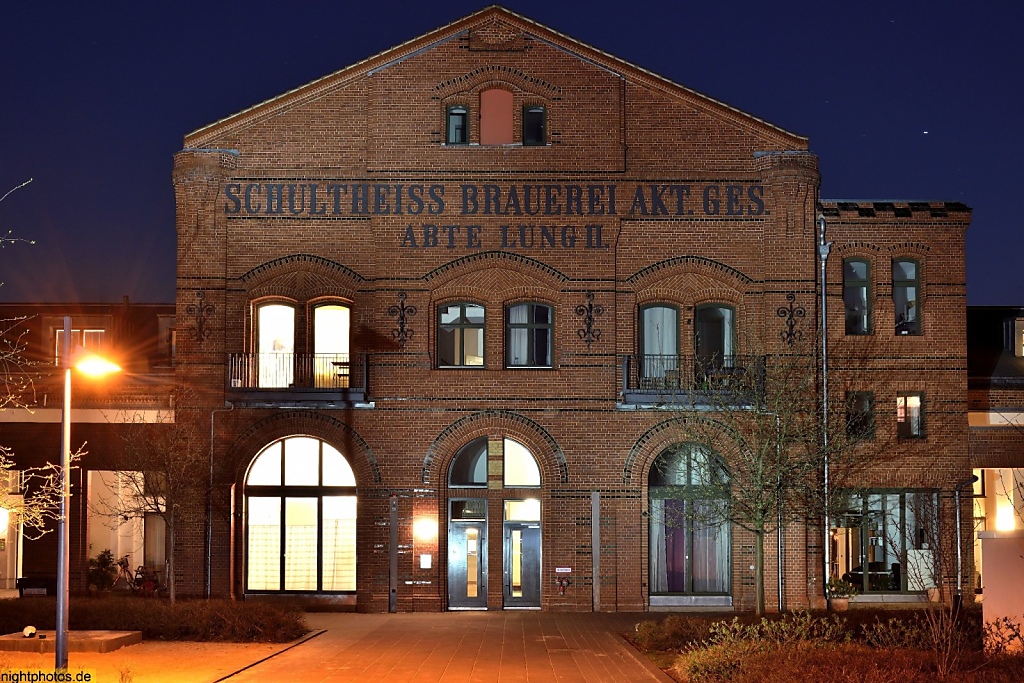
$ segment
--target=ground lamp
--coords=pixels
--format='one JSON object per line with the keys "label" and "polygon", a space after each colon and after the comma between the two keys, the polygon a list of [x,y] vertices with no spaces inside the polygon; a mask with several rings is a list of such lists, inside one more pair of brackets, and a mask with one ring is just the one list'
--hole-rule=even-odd
{"label": "ground lamp", "polygon": [[66,670],[68,665],[69,570],[69,532],[68,523],[70,507],[70,470],[71,462],[70,439],[71,391],[71,372],[73,367],[88,375],[100,376],[121,370],[118,366],[80,347],[76,347],[72,353],[72,333],[70,316],[64,316],[63,345],[61,351],[61,365],[64,375],[62,414],[61,488],[62,492],[58,525],[57,607],[56,622],[55,665],[56,670]]}

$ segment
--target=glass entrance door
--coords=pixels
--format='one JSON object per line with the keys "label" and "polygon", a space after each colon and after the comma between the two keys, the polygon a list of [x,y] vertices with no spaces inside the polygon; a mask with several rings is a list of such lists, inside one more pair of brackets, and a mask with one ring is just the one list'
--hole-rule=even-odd
{"label": "glass entrance door", "polygon": [[504,526],[504,607],[540,607],[541,532],[539,524],[510,523],[506,522]]}
{"label": "glass entrance door", "polygon": [[487,605],[486,560],[486,526],[484,522],[452,521],[449,528],[448,571],[449,609],[485,609]]}
{"label": "glass entrance door", "polygon": [[449,501],[448,555],[448,609],[487,609],[487,501],[483,498],[468,499],[453,499]]}

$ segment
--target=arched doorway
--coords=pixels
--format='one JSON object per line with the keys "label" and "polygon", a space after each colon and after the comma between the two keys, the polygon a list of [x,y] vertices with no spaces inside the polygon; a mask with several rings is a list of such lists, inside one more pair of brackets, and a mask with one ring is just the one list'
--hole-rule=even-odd
{"label": "arched doorway", "polygon": [[[488,605],[488,569],[489,565],[488,524],[491,493],[499,493],[502,512],[502,607],[541,607],[541,505],[539,496],[529,489],[541,488],[540,471],[535,457],[524,445],[510,438],[492,439],[480,437],[465,444],[455,455],[448,470],[448,605],[450,609],[486,609]],[[496,477],[500,473],[500,489],[489,486],[489,477]]]}
{"label": "arched doorway", "polygon": [[652,606],[731,605],[731,524],[728,517],[729,499],[728,493],[729,477],[723,462],[716,454],[697,444],[683,443],[669,446],[654,460],[648,479],[650,602]]}
{"label": "arched doorway", "polygon": [[354,473],[348,461],[337,449],[322,440],[309,436],[296,435],[280,439],[266,446],[252,461],[245,479],[246,564],[245,583],[247,593],[354,593],[356,589],[356,538],[357,492]]}

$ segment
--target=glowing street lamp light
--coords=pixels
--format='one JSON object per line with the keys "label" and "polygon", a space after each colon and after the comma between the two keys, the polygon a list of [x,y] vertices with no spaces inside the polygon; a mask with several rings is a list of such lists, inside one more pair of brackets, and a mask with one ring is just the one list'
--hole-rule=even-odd
{"label": "glowing street lamp light", "polygon": [[71,371],[73,367],[92,376],[101,376],[108,373],[120,371],[120,367],[80,347],[71,352],[71,316],[65,316],[61,357],[61,363],[64,373],[64,387],[62,409],[61,489],[62,493],[58,526],[57,607],[56,622],[55,669],[66,670],[68,663],[69,576],[69,532],[68,523],[70,508],[70,472],[71,462],[70,439],[71,391]]}

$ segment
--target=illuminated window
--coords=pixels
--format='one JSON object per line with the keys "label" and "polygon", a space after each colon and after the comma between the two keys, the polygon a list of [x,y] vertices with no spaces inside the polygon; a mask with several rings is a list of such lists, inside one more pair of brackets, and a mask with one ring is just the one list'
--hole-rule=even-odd
{"label": "illuminated window", "polygon": [[274,303],[261,305],[257,308],[259,381],[259,388],[270,388],[287,387],[292,384],[294,375],[294,352],[295,310],[293,305]]}
{"label": "illuminated window", "polygon": [[[451,487],[483,487],[487,486],[488,437],[479,437],[464,445],[455,456],[450,467],[448,481]],[[511,488],[533,488],[542,485],[539,467],[532,453],[522,444],[512,439],[504,438],[502,442],[503,453],[502,458],[503,486]]]}
{"label": "illuminated window", "polygon": [[923,397],[921,393],[914,392],[912,393],[901,393],[897,395],[897,436],[901,439],[924,438]]}
{"label": "illuminated window", "polygon": [[317,305],[313,310],[313,359],[314,386],[319,388],[326,387],[335,387],[348,388],[350,379],[350,309],[346,306],[334,304]]}
{"label": "illuminated window", "polygon": [[356,517],[357,501],[354,471],[339,450],[322,441],[308,436],[295,436],[276,441],[262,450],[251,464],[246,481],[247,590],[255,592],[349,592],[356,590]]}
{"label": "illuminated window", "polygon": [[516,441],[507,438],[503,440],[504,454],[504,462],[503,466],[504,478],[503,482],[505,487],[539,487],[541,483],[539,468],[531,452],[523,445]]}
{"label": "illuminated window", "polygon": [[941,584],[936,554],[939,543],[937,519],[938,501],[936,493],[927,491],[869,490],[854,493],[837,491],[834,500],[836,512],[832,517],[832,543],[835,550],[832,557],[832,574],[850,583],[861,593],[898,592],[922,592]]}
{"label": "illuminated window", "polygon": [[843,276],[845,316],[845,332],[849,335],[869,335],[871,330],[870,309],[870,266],[868,261],[861,259],[844,259],[843,264]]}

